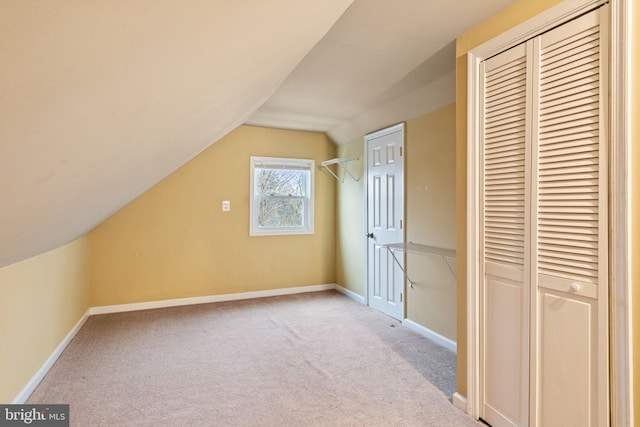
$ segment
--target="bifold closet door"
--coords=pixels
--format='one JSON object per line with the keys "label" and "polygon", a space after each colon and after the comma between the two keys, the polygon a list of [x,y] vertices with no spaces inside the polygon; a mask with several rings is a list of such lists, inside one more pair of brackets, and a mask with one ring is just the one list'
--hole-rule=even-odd
{"label": "bifold closet door", "polygon": [[608,190],[607,71],[608,31],[606,27],[608,6],[604,6],[482,62],[480,69],[484,84],[481,96],[481,212],[480,357],[481,417],[493,426],[608,426]]}
{"label": "bifold closet door", "polygon": [[536,201],[533,211],[535,244],[533,250],[537,308],[535,353],[536,401],[535,424],[542,426],[608,426],[608,252],[607,153],[608,149],[607,114],[607,32],[600,23],[607,9],[603,7],[542,35],[535,40],[533,66],[540,71],[534,72],[538,101],[534,103],[534,120],[537,124],[533,138],[534,146]]}
{"label": "bifold closet door", "polygon": [[482,128],[483,142],[481,161],[482,223],[481,243],[482,247],[482,276],[480,311],[481,325],[480,330],[481,364],[480,368],[481,406],[481,417],[494,427],[526,425],[528,417],[529,381],[528,365],[529,349],[529,271],[529,207],[530,193],[527,187],[530,160],[528,152],[530,129],[530,70],[527,52],[528,47],[524,43],[484,62],[481,67],[484,79],[484,88],[481,101],[483,122]]}

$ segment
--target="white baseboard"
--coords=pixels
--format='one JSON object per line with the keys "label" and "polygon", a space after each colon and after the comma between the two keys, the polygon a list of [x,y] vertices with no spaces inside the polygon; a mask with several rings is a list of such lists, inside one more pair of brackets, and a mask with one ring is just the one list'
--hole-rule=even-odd
{"label": "white baseboard", "polygon": [[453,405],[457,408],[461,410],[466,413],[468,413],[468,408],[467,397],[463,396],[457,392],[455,392],[452,397]]}
{"label": "white baseboard", "polygon": [[402,324],[408,328],[430,340],[442,346],[455,353],[457,353],[457,346],[456,342],[448,338],[441,335],[434,331],[408,319],[404,319]]}
{"label": "white baseboard", "polygon": [[364,305],[365,301],[364,302],[364,297],[350,290],[339,285],[335,284],[335,290],[349,297],[359,303],[363,305]]}
{"label": "white baseboard", "polygon": [[268,290],[216,295],[197,297],[164,300],[136,303],[102,306],[93,307],[88,310],[91,315],[114,313],[180,306],[209,303],[269,297],[295,294],[331,290],[335,289],[336,284],[324,284],[299,287],[283,288]]}
{"label": "white baseboard", "polygon": [[49,357],[16,397],[11,404],[24,404],[35,389],[46,375],[68,345],[72,340],[89,317],[89,310],[82,316],[79,320],[56,348]]}

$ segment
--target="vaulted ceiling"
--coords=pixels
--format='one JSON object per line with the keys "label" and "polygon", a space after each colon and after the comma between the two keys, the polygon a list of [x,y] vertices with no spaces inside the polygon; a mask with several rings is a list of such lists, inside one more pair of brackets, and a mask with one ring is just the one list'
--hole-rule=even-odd
{"label": "vaulted ceiling", "polygon": [[399,0],[395,1],[375,0],[356,0],[261,108],[249,118],[248,123],[258,125],[320,131],[327,133],[338,145],[385,126],[397,123],[454,102],[455,94],[455,37],[511,4],[515,0]]}
{"label": "vaulted ceiling", "polygon": [[514,2],[510,0],[397,0],[306,0],[138,0],[101,2],[80,0],[0,0],[0,267],[57,247],[82,235],[242,123],[326,132],[337,144],[348,141],[367,132],[453,102],[454,38],[459,34]]}

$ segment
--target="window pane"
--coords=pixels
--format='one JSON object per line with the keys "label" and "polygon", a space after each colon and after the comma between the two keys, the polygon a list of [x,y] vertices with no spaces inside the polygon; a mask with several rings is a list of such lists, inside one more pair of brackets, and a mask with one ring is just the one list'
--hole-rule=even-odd
{"label": "window pane", "polygon": [[306,159],[259,157],[251,156],[251,197],[250,202],[251,216],[249,232],[251,236],[310,234],[314,233],[313,214],[314,160]]}
{"label": "window pane", "polygon": [[304,221],[304,200],[295,198],[275,198],[269,197],[259,199],[257,223],[259,227],[301,227],[305,226]]}
{"label": "window pane", "polygon": [[285,196],[305,196],[307,191],[306,186],[308,171],[300,170],[256,168],[256,195],[262,195]]}

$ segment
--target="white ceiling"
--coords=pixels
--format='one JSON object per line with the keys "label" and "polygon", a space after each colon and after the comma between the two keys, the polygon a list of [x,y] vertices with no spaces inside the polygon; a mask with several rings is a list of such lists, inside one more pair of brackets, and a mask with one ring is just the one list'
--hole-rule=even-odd
{"label": "white ceiling", "polygon": [[80,0],[0,0],[0,217],[0,267],[59,246],[81,236],[242,123],[327,132],[338,143],[346,142],[367,132],[453,102],[454,37],[515,1],[511,0],[355,0],[266,0],[137,0],[100,2]]}
{"label": "white ceiling", "polygon": [[337,144],[346,143],[367,133],[452,103],[455,99],[455,38],[475,25],[515,2],[514,0],[356,0],[347,11],[261,108],[248,119],[247,124],[326,132]]}

